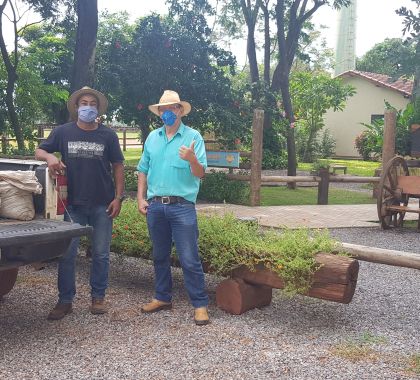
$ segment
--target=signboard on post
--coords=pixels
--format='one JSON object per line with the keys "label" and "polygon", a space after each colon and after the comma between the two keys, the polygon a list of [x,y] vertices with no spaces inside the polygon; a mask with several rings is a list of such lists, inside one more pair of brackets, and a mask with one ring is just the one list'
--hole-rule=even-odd
{"label": "signboard on post", "polygon": [[235,168],[239,168],[239,164],[240,152],[238,151],[206,151],[207,159],[207,163],[209,167],[214,167]]}

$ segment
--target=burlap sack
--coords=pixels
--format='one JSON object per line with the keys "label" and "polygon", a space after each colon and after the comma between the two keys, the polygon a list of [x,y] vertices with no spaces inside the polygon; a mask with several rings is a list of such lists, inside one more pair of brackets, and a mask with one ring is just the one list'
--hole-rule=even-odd
{"label": "burlap sack", "polygon": [[0,171],[0,217],[26,221],[34,219],[35,211],[32,193],[40,194],[42,191],[42,186],[38,181],[33,171]]}

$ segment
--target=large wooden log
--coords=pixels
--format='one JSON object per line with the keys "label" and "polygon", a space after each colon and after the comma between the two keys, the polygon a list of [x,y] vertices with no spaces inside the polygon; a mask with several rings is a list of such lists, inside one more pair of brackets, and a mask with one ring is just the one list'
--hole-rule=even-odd
{"label": "large wooden log", "polygon": [[[339,256],[330,254],[319,253],[315,257],[316,262],[322,266],[314,273],[312,285],[305,295],[330,301],[343,303],[347,304],[352,300],[357,283],[359,264],[357,260],[343,256]],[[251,284],[258,285],[263,285],[280,289],[284,288],[284,282],[278,274],[265,268],[259,267],[254,271],[249,270],[246,266],[241,266],[232,272],[232,278],[240,278]]]}
{"label": "large wooden log", "polygon": [[17,277],[18,272],[18,268],[13,268],[5,270],[0,270],[0,299],[5,295],[10,292],[14,285]]}
{"label": "large wooden log", "polygon": [[231,314],[239,315],[249,310],[256,308],[267,306],[271,303],[272,295],[272,288],[264,286],[248,284],[241,279],[226,279],[219,284],[216,289],[216,303],[219,308]]}

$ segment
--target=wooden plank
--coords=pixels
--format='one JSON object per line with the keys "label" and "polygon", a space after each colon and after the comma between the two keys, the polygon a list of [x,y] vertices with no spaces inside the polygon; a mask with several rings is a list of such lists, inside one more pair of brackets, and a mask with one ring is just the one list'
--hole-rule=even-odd
{"label": "wooden plank", "polygon": [[402,212],[415,213],[419,213],[420,215],[420,209],[418,208],[412,208],[404,206],[400,206],[393,205],[389,206],[386,206],[386,210]]}
{"label": "wooden plank", "polygon": [[330,177],[330,182],[352,183],[379,183],[380,179],[380,177],[366,177],[352,176],[336,175]]}
{"label": "wooden plank", "polygon": [[[277,183],[290,182],[302,183],[313,182],[320,182],[321,178],[318,176],[261,176],[261,182],[279,182]],[[336,175],[337,176],[330,176],[329,181],[331,182],[354,183],[379,183],[380,179],[379,177],[364,177]],[[243,175],[233,174],[228,176],[229,179],[241,181],[250,181],[250,175]]]}
{"label": "wooden plank", "polygon": [[405,194],[414,195],[420,195],[420,176],[398,176],[397,178],[398,188],[401,188],[403,193]]}

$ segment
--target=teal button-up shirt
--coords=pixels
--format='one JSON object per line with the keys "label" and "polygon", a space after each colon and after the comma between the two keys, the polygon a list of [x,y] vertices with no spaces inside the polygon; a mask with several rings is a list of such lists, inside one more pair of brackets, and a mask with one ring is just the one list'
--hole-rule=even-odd
{"label": "teal button-up shirt", "polygon": [[199,163],[206,169],[207,163],[204,140],[199,132],[181,123],[176,134],[169,141],[165,132],[165,126],[151,132],[145,142],[142,156],[137,168],[139,172],[144,173],[147,177],[147,199],[157,196],[179,196],[195,203],[199,189],[200,179],[193,175],[188,161],[182,159],[179,155],[179,150],[182,145],[189,147],[194,139],[195,143],[194,150]]}

